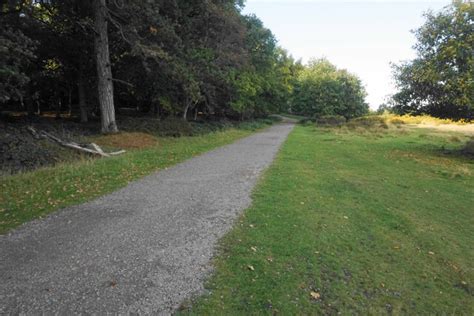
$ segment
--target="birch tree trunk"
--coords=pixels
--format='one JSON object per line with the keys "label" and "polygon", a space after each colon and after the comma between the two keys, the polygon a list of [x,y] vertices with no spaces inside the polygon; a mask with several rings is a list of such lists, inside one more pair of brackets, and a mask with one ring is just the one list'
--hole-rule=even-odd
{"label": "birch tree trunk", "polygon": [[115,116],[113,89],[112,74],[110,60],[107,25],[107,13],[106,0],[92,0],[94,15],[95,41],[94,42],[95,46],[96,62],[98,77],[98,92],[101,115],[101,127],[102,133],[114,133],[118,132]]}
{"label": "birch tree trunk", "polygon": [[187,116],[188,110],[190,106],[190,102],[186,102],[186,105],[183,112],[183,118],[182,116],[183,120],[187,121],[185,120],[187,120]]}

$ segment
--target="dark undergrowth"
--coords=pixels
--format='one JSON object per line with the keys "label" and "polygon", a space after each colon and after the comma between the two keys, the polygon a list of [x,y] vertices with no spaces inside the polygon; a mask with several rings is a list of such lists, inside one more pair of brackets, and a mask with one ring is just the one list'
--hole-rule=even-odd
{"label": "dark undergrowth", "polygon": [[200,136],[229,129],[253,130],[274,123],[277,119],[271,117],[242,121],[223,119],[185,121],[179,118],[171,117],[160,119],[149,117],[125,116],[118,118],[118,123],[121,133],[108,138],[100,134],[99,123],[95,121],[83,124],[71,119],[65,118],[57,119],[53,116],[45,116],[29,120],[23,116],[16,117],[12,116],[0,118],[0,175],[10,175],[20,172],[31,171],[43,167],[56,165],[60,163],[66,163],[88,158],[85,154],[62,148],[47,141],[35,139],[28,130],[27,126],[32,126],[39,130],[44,130],[64,140],[82,143],[94,142],[108,149],[138,149],[153,145],[156,138],[165,137],[187,137]]}

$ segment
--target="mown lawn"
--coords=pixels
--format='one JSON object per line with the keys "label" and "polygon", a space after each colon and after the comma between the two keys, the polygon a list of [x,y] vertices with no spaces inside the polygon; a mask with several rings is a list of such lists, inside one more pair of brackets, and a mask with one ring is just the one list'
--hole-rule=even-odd
{"label": "mown lawn", "polygon": [[455,154],[465,137],[458,135],[403,128],[380,129],[374,130],[320,129],[310,126],[297,126],[282,149],[274,165],[270,168],[254,193],[253,205],[237,223],[235,228],[223,239],[216,262],[216,272],[207,285],[209,293],[193,302],[183,305],[182,312],[201,314],[344,314],[446,314],[474,315],[474,162]]}
{"label": "mown lawn", "polygon": [[[157,144],[147,149],[133,150],[123,155],[111,158],[101,159],[84,159],[78,162],[67,163],[57,166],[17,175],[0,177],[0,234],[18,226],[23,223],[45,215],[62,207],[79,204],[113,191],[126,185],[131,181],[136,180],[155,171],[165,168],[212,149],[230,143],[251,133],[257,128],[262,128],[264,124],[255,123],[242,126],[242,129],[231,129],[194,137],[168,138],[157,138]],[[110,142],[109,137],[104,137],[105,145]],[[137,144],[142,140],[136,139]],[[101,143],[98,138],[96,142]]]}

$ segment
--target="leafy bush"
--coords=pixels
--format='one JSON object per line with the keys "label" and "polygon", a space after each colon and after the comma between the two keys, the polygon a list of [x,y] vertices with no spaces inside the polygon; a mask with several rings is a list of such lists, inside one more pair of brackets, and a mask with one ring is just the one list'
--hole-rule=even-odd
{"label": "leafy bush", "polygon": [[304,118],[302,119],[301,119],[297,122],[304,125],[311,123],[315,123],[315,119],[309,118]]}
{"label": "leafy bush", "polygon": [[474,156],[474,139],[473,139],[469,141],[468,141],[464,147],[463,149],[463,153]]}
{"label": "leafy bush", "polygon": [[380,116],[363,116],[365,117],[360,117],[352,120],[348,122],[347,126],[351,128],[359,127],[370,128],[382,128],[387,129],[388,127],[387,123],[385,118]]}
{"label": "leafy bush", "polygon": [[427,115],[400,115],[387,114],[381,116],[386,119],[389,123],[396,125],[397,124],[430,124],[434,125],[449,124],[463,125],[467,123],[466,121],[462,120],[458,121],[454,121],[449,119],[442,119],[434,117]]}
{"label": "leafy bush", "polygon": [[394,66],[395,79],[399,90],[392,98],[393,105],[392,109],[395,113],[404,114],[428,114],[435,117],[471,121],[474,117],[474,54],[471,53],[474,46],[474,36],[472,36],[472,27],[474,19],[473,1],[453,1],[452,5],[446,7],[441,11],[436,13],[430,12],[425,15],[425,24],[413,32],[418,42],[414,47],[418,55],[412,60]]}
{"label": "leafy bush", "polygon": [[365,89],[360,79],[355,75],[350,73],[346,70],[338,68],[325,59],[318,59],[316,60],[311,60],[297,76],[293,92],[292,100],[292,111],[308,116],[341,115],[347,118],[357,117],[368,113],[368,106],[365,100],[366,94]]}
{"label": "leafy bush", "polygon": [[254,130],[270,125],[275,124],[273,123],[277,121],[280,119],[269,117],[267,118],[262,118],[254,120],[248,121],[240,122],[237,124],[237,128],[245,130]]}
{"label": "leafy bush", "polygon": [[344,116],[336,115],[326,115],[315,119],[315,121],[317,125],[336,126],[340,126],[346,123],[346,119]]}
{"label": "leafy bush", "polygon": [[401,125],[405,124],[405,121],[399,118],[392,118],[394,119],[390,119],[389,122],[392,124],[397,125]]}
{"label": "leafy bush", "polygon": [[191,124],[183,119],[172,116],[170,116],[158,123],[158,134],[161,136],[169,136],[174,137],[189,136],[193,136],[193,128]]}
{"label": "leafy bush", "polygon": [[226,120],[220,120],[218,121],[200,121],[190,122],[192,129],[193,135],[203,135],[211,132],[215,132],[231,128],[235,126],[235,125],[232,121]]}
{"label": "leafy bush", "polygon": [[244,121],[232,121],[225,119],[213,121],[203,121],[189,122],[176,117],[168,117],[168,118],[158,123],[158,136],[165,136],[177,137],[186,136],[195,136],[224,130],[234,128],[245,130],[256,130],[272,124],[277,121],[282,120],[274,117],[261,118],[257,119]]}

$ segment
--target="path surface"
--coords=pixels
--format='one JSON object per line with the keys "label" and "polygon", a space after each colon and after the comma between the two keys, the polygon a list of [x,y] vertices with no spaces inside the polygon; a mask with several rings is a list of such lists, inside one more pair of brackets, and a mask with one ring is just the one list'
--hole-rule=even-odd
{"label": "path surface", "polygon": [[0,236],[0,314],[69,314],[74,313],[99,314],[110,313],[169,314],[183,302],[203,289],[203,282],[212,268],[210,262],[216,242],[231,228],[234,221],[250,203],[250,193],[263,169],[269,165],[294,125],[288,124],[279,124],[232,144],[207,153],[133,183],[125,188],[86,204],[62,210],[47,218],[29,223],[8,235]]}

